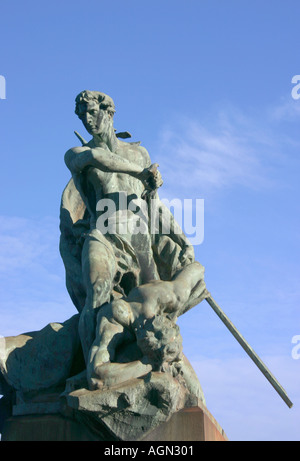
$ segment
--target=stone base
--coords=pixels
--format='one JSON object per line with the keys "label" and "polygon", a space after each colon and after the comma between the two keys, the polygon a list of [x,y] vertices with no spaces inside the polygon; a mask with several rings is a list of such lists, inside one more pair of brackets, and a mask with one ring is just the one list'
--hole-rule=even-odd
{"label": "stone base", "polygon": [[150,432],[140,440],[143,441],[206,441],[228,441],[227,437],[224,431],[221,427],[209,412],[204,405],[188,408],[175,412],[168,421],[162,424]]}
{"label": "stone base", "polygon": [[[51,415],[38,415],[16,416],[9,418],[5,423],[2,435],[2,441],[99,441],[112,440],[108,438],[102,438],[90,431],[83,425],[71,419],[66,418],[58,414]],[[187,408],[174,413],[169,420],[150,431],[138,441],[150,441],[154,442],[159,441],[226,441],[228,440],[223,430],[206,408],[204,405],[195,407]]]}
{"label": "stone base", "polygon": [[52,415],[38,415],[16,416],[7,419],[4,425],[1,441],[99,441],[98,437],[92,433],[84,426],[73,420],[65,418],[57,413]]}

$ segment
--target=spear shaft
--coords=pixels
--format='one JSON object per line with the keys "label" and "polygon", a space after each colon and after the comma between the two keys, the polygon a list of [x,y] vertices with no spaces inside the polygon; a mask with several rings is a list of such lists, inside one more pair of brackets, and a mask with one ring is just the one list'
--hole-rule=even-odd
{"label": "spear shaft", "polygon": [[248,343],[243,337],[214,299],[210,295],[205,298],[208,303],[212,308],[239,343],[250,357],[263,374],[287,405],[290,409],[293,404],[288,397],[286,392],[263,362]]}

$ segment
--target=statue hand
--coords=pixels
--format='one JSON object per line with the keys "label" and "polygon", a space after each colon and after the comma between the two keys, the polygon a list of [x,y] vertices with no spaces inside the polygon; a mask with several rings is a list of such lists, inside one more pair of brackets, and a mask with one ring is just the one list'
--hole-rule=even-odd
{"label": "statue hand", "polygon": [[150,191],[154,191],[160,187],[162,186],[163,182],[161,174],[158,170],[158,165],[159,164],[155,163],[149,167],[144,169],[140,176],[140,178],[142,181],[144,185],[146,190]]}
{"label": "statue hand", "polygon": [[193,246],[191,245],[186,245],[183,249],[180,255],[180,261],[182,265],[185,265],[193,263],[195,259],[194,250]]}

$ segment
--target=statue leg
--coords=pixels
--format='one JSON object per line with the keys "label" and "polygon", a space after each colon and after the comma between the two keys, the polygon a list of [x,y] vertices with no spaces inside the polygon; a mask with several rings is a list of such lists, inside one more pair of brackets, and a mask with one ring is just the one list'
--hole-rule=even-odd
{"label": "statue leg", "polygon": [[110,301],[110,298],[113,287],[113,282],[116,270],[116,263],[112,247],[99,231],[94,230],[86,237],[82,252],[82,261],[83,279],[87,295],[85,305],[81,313],[79,323],[79,333],[82,345],[84,357],[87,364],[89,351],[95,338],[96,320],[96,309],[105,303]]}
{"label": "statue leg", "polygon": [[97,319],[96,336],[89,353],[89,357],[87,367],[87,375],[90,388],[100,387],[98,380],[102,378],[101,368],[103,364],[113,362],[115,357],[116,348],[126,339],[132,336],[129,331],[130,321],[129,305],[121,300],[116,300],[111,303],[108,303],[101,308],[97,315]]}
{"label": "statue leg", "polygon": [[87,366],[87,375],[89,386],[91,390],[122,383],[127,380],[145,375],[152,369],[151,365],[140,360],[136,360],[124,363],[115,363],[116,355],[116,351],[119,346],[131,342],[136,339],[134,334],[131,330],[131,306],[123,300],[116,300],[107,304],[101,308],[97,316],[96,338],[90,350],[89,358],[89,362]]}
{"label": "statue leg", "polygon": [[101,309],[98,315],[98,319],[96,331],[96,338],[90,350],[88,363],[87,366],[87,376],[90,389],[98,388],[102,386],[102,381],[103,377],[101,371],[102,364],[109,363],[114,360],[116,347],[122,342],[124,334],[124,327],[116,322],[114,320],[107,312],[107,308],[111,307],[110,303]]}

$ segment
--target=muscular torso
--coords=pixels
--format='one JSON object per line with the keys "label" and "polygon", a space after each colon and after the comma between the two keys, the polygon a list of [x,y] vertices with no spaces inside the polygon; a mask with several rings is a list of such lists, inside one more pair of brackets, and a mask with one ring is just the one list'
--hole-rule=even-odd
{"label": "muscular torso", "polygon": [[[88,166],[84,170],[77,174],[73,175],[76,186],[80,192],[85,203],[91,215],[93,222],[97,219],[101,212],[95,210],[101,199],[109,199],[113,200],[118,211],[119,199],[119,193],[122,192],[127,196],[128,202],[135,198],[140,198],[144,188],[143,182],[127,173],[112,172],[106,172],[92,166]],[[127,160],[144,168],[150,166],[150,161],[149,156],[145,155],[145,150],[141,150],[138,144],[132,144],[119,142],[119,147],[115,153],[127,159]],[[90,147],[94,147],[91,141],[88,145]],[[86,150],[86,146],[81,149]]]}

